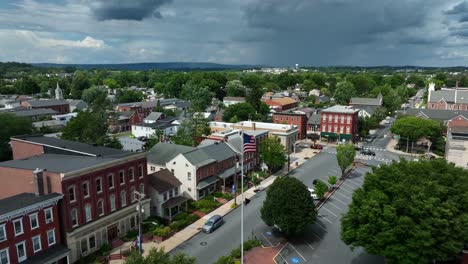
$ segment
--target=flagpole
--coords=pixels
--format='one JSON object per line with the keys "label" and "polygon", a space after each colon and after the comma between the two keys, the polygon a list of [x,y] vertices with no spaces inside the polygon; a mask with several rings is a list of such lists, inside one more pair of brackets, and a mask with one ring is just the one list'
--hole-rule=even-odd
{"label": "flagpole", "polygon": [[245,145],[244,138],[244,134],[242,129],[241,131],[242,139],[242,143],[241,162],[241,264],[244,264],[244,247],[243,243],[244,237],[243,239],[243,234],[244,226],[243,228],[244,222],[243,224],[244,204],[244,191],[243,187],[244,181],[244,143]]}

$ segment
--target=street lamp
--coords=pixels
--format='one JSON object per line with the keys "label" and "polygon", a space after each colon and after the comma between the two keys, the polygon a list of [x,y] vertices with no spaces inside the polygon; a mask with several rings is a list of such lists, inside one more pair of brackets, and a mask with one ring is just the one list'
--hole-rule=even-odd
{"label": "street lamp", "polygon": [[134,191],[134,195],[137,197],[138,201],[138,207],[137,207],[139,218],[139,233],[137,243],[139,250],[139,254],[142,255],[142,219],[141,215],[143,211],[144,212],[142,208],[142,203],[141,203],[145,196],[145,194],[137,191]]}

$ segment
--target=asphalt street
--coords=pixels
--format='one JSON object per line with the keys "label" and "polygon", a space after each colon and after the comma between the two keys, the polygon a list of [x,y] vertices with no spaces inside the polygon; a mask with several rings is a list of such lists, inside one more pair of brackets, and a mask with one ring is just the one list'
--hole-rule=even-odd
{"label": "asphalt street", "polygon": [[[371,171],[369,167],[358,167],[323,207],[319,211],[319,220],[306,231],[303,236],[289,241],[288,246],[283,250],[278,258],[286,263],[384,263],[380,257],[373,256],[358,248],[353,251],[340,240],[340,218],[342,214],[346,213],[354,190],[363,184],[365,172]],[[199,264],[207,264],[215,262],[220,256],[227,255],[235,248],[240,245],[240,207],[224,217],[226,223],[212,234],[199,233],[172,251],[171,255],[181,252],[196,257]],[[340,171],[336,159],[336,148],[326,146],[321,152],[292,172],[290,176],[298,178],[307,186],[312,186],[315,179],[320,179],[326,182],[330,175],[340,176]],[[277,244],[277,233],[269,227],[264,224],[260,217],[260,209],[266,196],[264,191],[256,195],[244,209],[244,235],[246,239],[254,234],[258,238],[262,240],[266,246]],[[365,147],[375,149],[376,156],[372,158],[357,156],[357,161],[361,157],[367,164],[375,166],[399,159],[399,155],[384,150],[390,139],[388,135],[389,126],[377,130],[375,139],[371,143],[367,143]]]}

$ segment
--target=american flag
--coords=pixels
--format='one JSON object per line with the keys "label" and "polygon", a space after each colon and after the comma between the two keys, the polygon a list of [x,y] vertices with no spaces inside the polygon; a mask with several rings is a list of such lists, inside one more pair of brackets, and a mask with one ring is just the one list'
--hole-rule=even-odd
{"label": "american flag", "polygon": [[255,137],[252,135],[243,134],[243,145],[244,153],[251,152],[255,152],[256,150],[256,146]]}

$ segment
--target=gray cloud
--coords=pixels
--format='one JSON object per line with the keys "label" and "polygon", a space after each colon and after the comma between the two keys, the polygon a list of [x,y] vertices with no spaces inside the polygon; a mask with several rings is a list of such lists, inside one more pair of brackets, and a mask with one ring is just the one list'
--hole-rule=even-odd
{"label": "gray cloud", "polygon": [[135,20],[140,21],[146,18],[151,17],[158,18],[162,18],[161,14],[158,10],[161,6],[172,2],[172,0],[102,0],[90,0],[90,6],[92,11],[95,18],[100,21],[109,20]]}
{"label": "gray cloud", "polygon": [[464,1],[457,4],[450,9],[445,11],[444,13],[450,15],[462,14],[468,12],[468,3]]}

